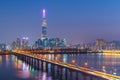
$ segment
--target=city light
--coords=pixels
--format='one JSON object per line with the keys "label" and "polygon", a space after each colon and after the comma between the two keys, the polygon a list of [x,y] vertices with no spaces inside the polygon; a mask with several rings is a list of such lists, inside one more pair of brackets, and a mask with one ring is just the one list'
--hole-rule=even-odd
{"label": "city light", "polygon": [[76,61],[74,60],[72,60],[72,62],[74,65]]}
{"label": "city light", "polygon": [[0,27],[1,25],[0,34],[1,34],[0,41],[0,80],[18,80],[22,79],[33,80],[120,80],[120,10],[119,12],[120,6],[120,1],[101,1],[103,0],[86,1],[78,0],[74,1],[70,0],[62,1],[51,1],[42,0],[44,1],[36,0],[38,1],[30,0],[25,0],[24,3],[20,1],[10,1],[12,2],[6,1],[0,1],[0,22],[1,20]]}
{"label": "city light", "polygon": [[47,10],[43,9],[43,18],[46,18],[46,11]]}

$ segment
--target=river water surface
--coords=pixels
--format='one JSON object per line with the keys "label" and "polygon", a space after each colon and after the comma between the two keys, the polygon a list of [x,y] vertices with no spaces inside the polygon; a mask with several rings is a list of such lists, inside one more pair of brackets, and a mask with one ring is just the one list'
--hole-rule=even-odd
{"label": "river water surface", "polygon": [[[97,70],[102,72],[109,73],[115,75],[120,76],[120,54],[108,54],[98,53],[95,53],[91,54],[59,54],[53,55],[54,54],[44,55],[42,56],[52,60],[55,59],[53,60],[63,61],[65,63],[69,63],[73,64],[77,66],[80,66],[88,68],[92,70]],[[52,73],[47,73],[43,71],[37,70],[36,70],[31,66],[20,60],[15,56],[13,55],[0,55],[0,80],[59,80],[59,78],[55,78],[50,74]],[[84,80],[81,78],[83,77],[79,75],[80,80]],[[72,61],[74,60],[75,62],[73,63]],[[93,79],[96,80],[97,80],[97,78]],[[64,78],[63,76],[63,80],[65,80]],[[64,76],[64,71],[63,74]]]}

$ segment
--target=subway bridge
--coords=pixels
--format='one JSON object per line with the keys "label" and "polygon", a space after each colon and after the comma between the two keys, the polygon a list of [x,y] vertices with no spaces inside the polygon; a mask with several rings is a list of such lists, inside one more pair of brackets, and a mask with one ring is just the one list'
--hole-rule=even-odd
{"label": "subway bridge", "polygon": [[[45,64],[46,73],[48,70],[48,65],[51,64],[51,70],[52,74],[56,73],[57,72],[59,76],[58,76],[60,80],[62,80],[63,68],[65,71],[65,80],[74,80],[73,79],[73,71],[76,75],[75,76],[75,80],[79,80],[79,73],[82,73],[82,79],[85,80],[94,80],[94,76],[95,77],[99,78],[96,80],[120,80],[120,76],[118,76],[102,72],[94,70],[93,70],[86,68],[74,65],[75,64],[70,64],[62,62],[55,60],[50,60],[46,58],[41,55],[36,53],[32,53],[31,51],[23,50],[15,50],[11,52],[7,51],[5,51],[5,54],[7,54],[11,53],[18,57],[20,59],[33,66],[34,66],[34,68],[43,70],[44,68],[43,64],[44,65]],[[70,78],[68,79],[68,76],[70,76]],[[88,75],[89,79],[87,77]],[[52,53],[54,52],[49,52]],[[57,71],[54,70],[56,69]]]}

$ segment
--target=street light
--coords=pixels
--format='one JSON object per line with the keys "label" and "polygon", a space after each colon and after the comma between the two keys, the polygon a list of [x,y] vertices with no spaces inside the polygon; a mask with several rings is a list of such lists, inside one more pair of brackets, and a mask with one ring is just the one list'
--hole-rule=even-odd
{"label": "street light", "polygon": [[104,72],[106,72],[106,69],[105,71],[106,67],[107,66],[102,66],[103,73]]}
{"label": "street light", "polygon": [[88,64],[87,60],[84,64],[87,69]]}
{"label": "street light", "polygon": [[74,63],[76,62],[73,58],[72,63],[72,64],[76,64]]}
{"label": "street light", "polygon": [[116,74],[117,69],[115,67],[113,74],[113,75],[117,75],[117,72]]}
{"label": "street light", "polygon": [[56,55],[55,60],[56,61],[58,61],[58,57]]}
{"label": "street light", "polygon": [[105,69],[107,67],[103,66],[102,65],[102,69]]}
{"label": "street light", "polygon": [[89,63],[85,62],[85,66],[88,66],[88,64]]}

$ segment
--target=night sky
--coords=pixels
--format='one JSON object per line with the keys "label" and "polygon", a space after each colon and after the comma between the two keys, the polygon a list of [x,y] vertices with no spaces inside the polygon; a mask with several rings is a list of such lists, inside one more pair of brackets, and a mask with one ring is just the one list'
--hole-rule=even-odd
{"label": "night sky", "polygon": [[48,36],[51,37],[55,37],[66,38],[69,44],[70,43],[74,44],[78,43],[89,42],[93,41],[98,38],[103,38],[109,41],[114,40],[120,40],[120,0],[0,0],[0,43],[6,42],[4,43],[10,43],[16,39],[16,38],[29,37],[31,43],[32,43],[39,38],[40,38],[41,34],[41,29],[42,13],[42,9],[46,9],[47,13],[47,20]]}

